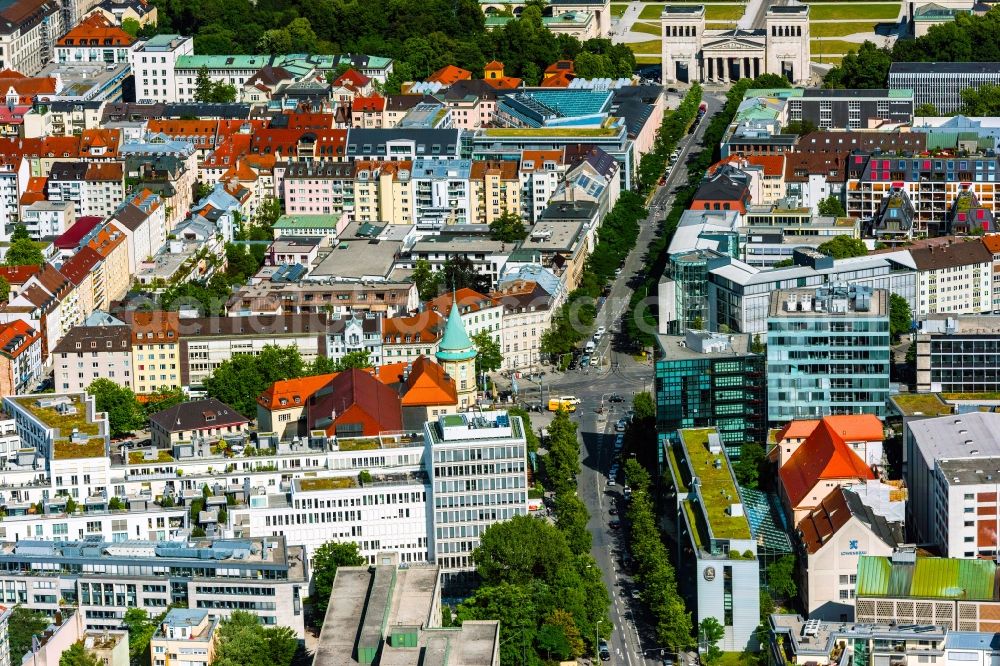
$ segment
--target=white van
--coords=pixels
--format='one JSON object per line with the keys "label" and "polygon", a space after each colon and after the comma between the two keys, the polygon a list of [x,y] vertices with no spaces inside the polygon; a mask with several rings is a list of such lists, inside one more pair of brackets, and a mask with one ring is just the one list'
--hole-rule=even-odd
{"label": "white van", "polygon": [[585,346],[585,354],[592,354],[596,347],[595,341],[588,341]]}

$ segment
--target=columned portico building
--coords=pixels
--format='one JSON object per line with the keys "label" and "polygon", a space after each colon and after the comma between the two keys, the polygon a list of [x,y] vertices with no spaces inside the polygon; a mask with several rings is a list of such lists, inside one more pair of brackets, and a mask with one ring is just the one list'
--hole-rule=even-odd
{"label": "columned portico building", "polygon": [[663,83],[706,81],[725,83],[743,78],[754,78],[764,73],[771,73],[784,76],[795,84],[807,84],[810,72],[810,55],[809,6],[795,3],[788,5],[770,7],[767,12],[764,29],[705,30],[705,9],[703,5],[666,5],[661,15]]}

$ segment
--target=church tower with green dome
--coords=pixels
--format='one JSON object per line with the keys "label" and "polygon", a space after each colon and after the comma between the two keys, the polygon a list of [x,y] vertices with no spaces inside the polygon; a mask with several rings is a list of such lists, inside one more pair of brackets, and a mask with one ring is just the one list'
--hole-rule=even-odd
{"label": "church tower with green dome", "polygon": [[477,385],[475,373],[475,361],[478,352],[466,331],[456,300],[455,296],[436,355],[437,360],[444,370],[456,383],[459,409],[463,409],[475,405],[477,400]]}

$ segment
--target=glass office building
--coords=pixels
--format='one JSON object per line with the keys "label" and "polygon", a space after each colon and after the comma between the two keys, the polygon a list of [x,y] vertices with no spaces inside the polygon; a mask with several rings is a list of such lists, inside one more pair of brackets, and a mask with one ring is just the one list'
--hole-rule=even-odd
{"label": "glass office building", "polygon": [[889,391],[889,292],[858,285],[832,284],[812,290],[793,289],[776,291],[771,294],[768,322],[767,355],[767,421],[775,427],[797,418],[817,418],[832,414],[872,414],[884,418]]}
{"label": "glass office building", "polygon": [[715,427],[731,458],[738,458],[741,444],[745,442],[765,443],[766,439],[765,397],[766,389],[764,354],[752,352],[753,340],[750,334],[724,334],[688,329],[683,336],[658,336],[660,349],[655,366],[655,385],[658,429],[663,438],[673,437],[680,428]]}

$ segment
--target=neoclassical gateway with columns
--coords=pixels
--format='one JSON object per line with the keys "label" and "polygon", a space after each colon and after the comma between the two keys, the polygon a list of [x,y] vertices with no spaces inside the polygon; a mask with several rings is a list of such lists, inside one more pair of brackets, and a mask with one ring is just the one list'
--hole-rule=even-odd
{"label": "neoclassical gateway with columns", "polygon": [[766,72],[784,76],[794,84],[802,85],[807,83],[810,73],[810,48],[809,5],[794,3],[786,5],[768,7],[764,29],[706,30],[705,7],[701,5],[666,5],[661,16],[662,38],[662,83],[705,81],[727,82],[743,78],[753,78]]}

